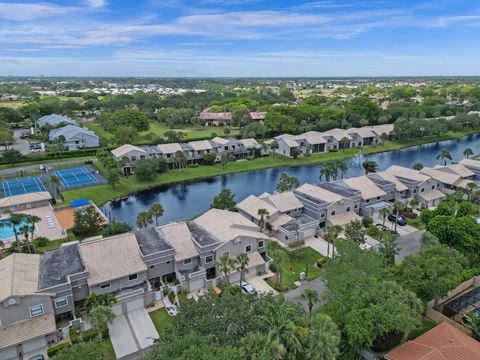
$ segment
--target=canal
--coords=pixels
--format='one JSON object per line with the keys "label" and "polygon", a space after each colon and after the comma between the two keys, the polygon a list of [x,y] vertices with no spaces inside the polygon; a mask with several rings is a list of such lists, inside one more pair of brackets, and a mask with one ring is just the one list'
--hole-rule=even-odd
{"label": "canal", "polygon": [[[320,164],[295,167],[281,167],[212,177],[208,179],[178,184],[162,186],[153,189],[135,193],[120,201],[111,201],[105,204],[103,208],[106,215],[112,220],[124,221],[136,227],[136,217],[139,212],[147,210],[154,202],[160,202],[165,210],[164,216],[158,220],[163,223],[192,218],[206,211],[211,203],[213,198],[221,189],[226,187],[232,190],[238,202],[251,195],[259,195],[265,192],[273,192],[282,173],[286,172],[298,178],[302,182],[319,183]],[[460,161],[463,157],[464,148],[472,148],[475,154],[480,153],[480,133],[459,139],[421,145],[411,147],[400,150],[367,155],[358,155],[352,158],[346,159],[349,169],[347,177],[356,176],[363,174],[362,162],[366,159],[372,160],[378,163],[379,170],[383,170],[394,164],[407,167],[411,167],[414,163],[419,162],[427,166],[433,166],[440,163],[436,158],[439,152],[444,149],[448,150],[452,156],[454,162]]]}

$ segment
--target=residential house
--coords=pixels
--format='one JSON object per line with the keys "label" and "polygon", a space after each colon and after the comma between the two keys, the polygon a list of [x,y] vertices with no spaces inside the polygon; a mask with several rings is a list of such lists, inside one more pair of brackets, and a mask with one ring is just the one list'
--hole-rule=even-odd
{"label": "residential house", "polygon": [[0,354],[0,358],[6,360],[15,359],[39,359],[48,358],[47,351],[49,345],[58,342],[54,311],[50,293],[38,293],[39,270],[40,264],[40,255],[34,254],[27,254],[15,253],[0,260]]}
{"label": "residential house", "polygon": [[192,141],[187,144],[191,147],[191,151],[189,151],[187,156],[189,160],[193,162],[193,163],[197,163],[203,159],[205,155],[211,152],[214,152],[214,150],[211,143],[207,140],[202,140],[198,141]]}
{"label": "residential house", "polygon": [[53,127],[57,127],[61,125],[77,125],[77,123],[73,120],[71,118],[55,114],[51,114],[39,118],[36,122],[36,126],[40,128],[47,126],[47,125]]}
{"label": "residential house", "polygon": [[379,210],[384,207],[388,208],[392,205],[384,200],[386,200],[387,193],[383,190],[373,181],[368,176],[364,175],[362,176],[348,178],[341,181],[349,187],[360,192],[361,201],[359,214],[363,216],[368,216],[374,218],[379,217]]}
{"label": "residential house", "polygon": [[326,151],[332,150],[350,148],[353,140],[351,136],[349,135],[347,130],[335,128],[322,133],[323,137],[327,140],[326,147]]}
{"label": "residential house", "polygon": [[405,185],[407,186],[406,198],[411,198],[417,195],[420,208],[428,208],[436,206],[447,196],[439,190],[440,184],[437,180],[432,179],[430,176],[423,174],[416,170],[395,165],[393,165],[384,171],[394,176]]}
{"label": "residential house", "polygon": [[120,162],[124,160],[128,160],[122,164],[122,170],[125,175],[133,174],[135,162],[139,160],[149,158],[149,155],[145,149],[140,147],[128,144],[124,144],[119,147],[110,151],[117,162]]}
{"label": "residential house", "polygon": [[[232,116],[230,112],[214,112],[204,111],[200,113],[200,119],[204,122],[205,126],[225,126],[232,125]],[[266,113],[264,112],[250,112],[250,119],[253,121],[259,121],[264,120]]]}
{"label": "residential house", "polygon": [[420,170],[420,173],[430,176],[433,179],[437,181],[441,185],[437,188],[441,191],[447,194],[453,194],[457,188],[460,184],[462,180],[461,176],[457,174],[449,172],[441,171],[433,168],[425,167]]}
{"label": "residential house", "polygon": [[227,138],[216,137],[211,140],[217,150],[217,154],[220,155],[225,152],[238,158],[243,158],[248,152],[244,147],[244,146],[240,140],[231,137]]}
{"label": "residential house", "polygon": [[408,187],[394,176],[388,172],[382,171],[384,172],[379,172],[368,174],[369,179],[373,181],[376,185],[386,192],[385,200],[393,203],[398,200],[399,201],[405,201],[408,196]]}
{"label": "residential house", "polygon": [[304,206],[304,214],[318,222],[320,228],[333,224],[344,225],[355,219],[359,219],[359,216],[354,212],[358,211],[359,202],[358,195],[355,191],[350,190],[351,192],[348,197],[344,197],[335,191],[338,185],[323,187],[306,183],[294,190],[295,195]]}
{"label": "residential house", "polygon": [[67,125],[60,128],[52,129],[49,134],[49,140],[53,142],[62,139],[66,150],[77,150],[86,148],[90,148],[99,147],[100,143],[100,139],[94,132],[84,128],[74,125]]}
{"label": "residential house", "polygon": [[456,360],[480,360],[480,343],[447,322],[443,322],[422,335],[412,340],[410,340],[384,355],[385,360],[425,360],[429,359]]}
{"label": "residential house", "polygon": [[457,163],[458,164],[452,164],[445,166],[436,166],[434,169],[441,171],[458,175],[462,178],[456,185],[458,188],[468,189],[468,184],[471,183],[477,184],[478,182],[476,179],[476,173],[465,166],[461,164]]}
{"label": "residential house", "polygon": [[352,139],[351,143],[351,147],[359,147],[379,144],[381,140],[379,135],[376,134],[371,128],[367,127],[363,127],[359,128],[351,128],[346,131]]}
{"label": "residential house", "polygon": [[177,151],[184,152],[184,151],[180,144],[178,143],[169,143],[165,144],[160,144],[156,146],[158,153],[158,155],[168,160],[172,160]]}
{"label": "residential house", "polygon": [[460,164],[467,168],[469,170],[475,173],[474,179],[476,180],[480,180],[480,160],[472,159],[468,158],[464,158],[458,163]]}

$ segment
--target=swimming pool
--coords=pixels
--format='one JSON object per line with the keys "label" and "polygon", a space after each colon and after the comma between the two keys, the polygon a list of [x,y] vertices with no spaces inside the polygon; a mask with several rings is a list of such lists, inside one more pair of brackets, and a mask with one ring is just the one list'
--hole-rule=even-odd
{"label": "swimming pool", "polygon": [[[0,221],[0,240],[2,239],[6,239],[15,237],[15,236],[12,225],[10,219],[3,219],[1,220]],[[26,221],[22,221],[22,222],[14,227],[17,229],[17,233],[23,240],[23,236],[19,230],[22,226],[26,224],[28,225],[30,224]]]}

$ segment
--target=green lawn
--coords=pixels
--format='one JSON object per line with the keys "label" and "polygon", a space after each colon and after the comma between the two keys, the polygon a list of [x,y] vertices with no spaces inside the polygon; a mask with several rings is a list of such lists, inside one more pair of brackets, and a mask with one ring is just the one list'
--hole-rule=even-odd
{"label": "green lawn", "polygon": [[24,101],[20,100],[18,101],[4,101],[0,102],[0,107],[8,107],[6,108],[15,107],[20,107],[25,104]]}
{"label": "green lawn", "polygon": [[109,337],[106,337],[108,338],[102,340],[101,344],[103,348],[103,359],[106,360],[116,360],[116,358],[113,346]]}
{"label": "green lawn", "polygon": [[63,242],[70,241],[67,239],[57,239],[59,240],[55,240],[49,241],[45,247],[39,247],[37,248],[37,252],[40,254],[42,254],[47,251],[59,248]]}
{"label": "green lawn", "polygon": [[412,219],[407,218],[407,224],[416,228],[420,230],[424,230],[426,226],[421,220],[420,217],[416,217],[418,218]]}
{"label": "green lawn", "polygon": [[[317,260],[322,257],[322,255],[310,247],[306,247],[290,252],[284,250],[287,255],[289,260],[281,265],[283,274],[282,287],[285,286],[289,289],[295,288],[294,282],[299,280],[300,272],[306,272],[306,279],[310,281],[320,276],[321,270],[315,266]],[[273,278],[268,280],[267,279],[268,284],[273,287],[277,279]]]}
{"label": "green lawn", "polygon": [[169,315],[168,314],[164,308],[149,313],[149,314],[160,337],[164,336],[166,329],[168,325],[172,320],[173,318]]}

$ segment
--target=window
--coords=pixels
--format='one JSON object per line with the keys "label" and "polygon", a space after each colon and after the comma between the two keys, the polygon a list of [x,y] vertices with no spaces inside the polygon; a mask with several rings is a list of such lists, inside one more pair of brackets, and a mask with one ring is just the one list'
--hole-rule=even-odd
{"label": "window", "polygon": [[431,189],[433,190],[435,187],[435,185],[432,185]]}
{"label": "window", "polygon": [[184,265],[190,264],[192,261],[191,257],[190,259],[185,259],[183,262]]}
{"label": "window", "polygon": [[325,214],[323,213],[321,213],[320,217],[323,218],[325,217]]}
{"label": "window", "polygon": [[357,203],[355,206],[354,204],[354,209],[357,209],[358,207]]}
{"label": "window", "polygon": [[209,263],[213,262],[213,256],[211,255],[207,256],[205,259],[205,263]]}
{"label": "window", "polygon": [[103,289],[109,288],[111,285],[110,283],[108,283],[100,285],[100,288]]}
{"label": "window", "polygon": [[131,156],[131,161],[135,161],[136,160],[136,156]]}
{"label": "window", "polygon": [[348,212],[352,209],[349,207],[347,207],[346,210]]}
{"label": "window", "polygon": [[167,261],[166,263],[167,265],[170,264],[171,261]]}
{"label": "window", "polygon": [[377,197],[377,200],[380,200],[380,197]]}
{"label": "window", "polygon": [[438,182],[436,186],[439,187],[440,184]]}
{"label": "window", "polygon": [[262,240],[258,242],[258,246],[259,248],[263,248],[264,246],[264,241]]}
{"label": "window", "polygon": [[230,254],[230,252],[228,251],[226,251],[222,253],[222,256],[229,256]]}
{"label": "window", "polygon": [[334,209],[331,213],[332,216],[335,215],[336,211]]}
{"label": "window", "polygon": [[139,277],[138,276],[137,274],[131,274],[133,275],[129,275],[128,280],[131,281],[135,280]]}
{"label": "window", "polygon": [[370,199],[368,199],[367,198],[366,203],[369,203],[370,201]]}
{"label": "window", "polygon": [[153,265],[150,265],[149,268],[152,269],[156,266]]}
{"label": "window", "polygon": [[422,188],[421,190],[422,194],[424,192],[424,188]]}
{"label": "window", "polygon": [[252,246],[251,245],[247,245],[245,248],[245,250],[247,253],[252,251]]}
{"label": "window", "polygon": [[64,297],[61,297],[54,299],[55,307],[58,308],[63,307],[67,305],[68,305],[68,299],[65,295]]}
{"label": "window", "polygon": [[43,305],[41,304],[37,304],[39,305],[30,306],[29,309],[31,318],[32,317],[38,316],[43,314],[44,312]]}

